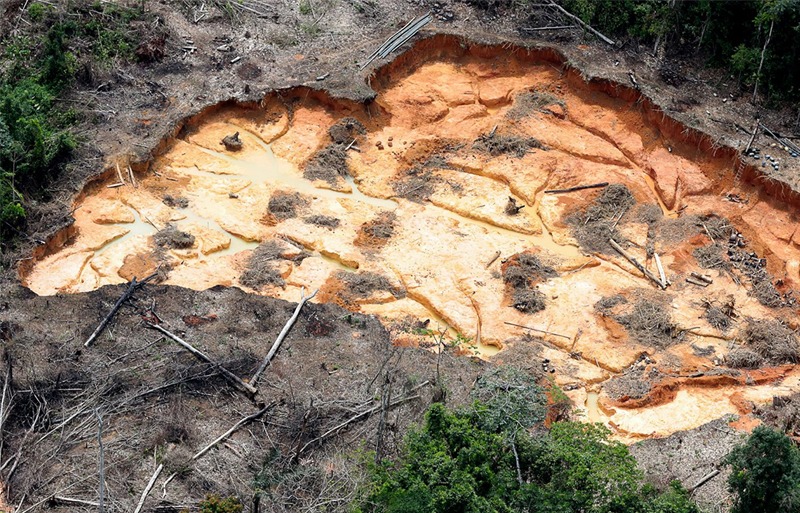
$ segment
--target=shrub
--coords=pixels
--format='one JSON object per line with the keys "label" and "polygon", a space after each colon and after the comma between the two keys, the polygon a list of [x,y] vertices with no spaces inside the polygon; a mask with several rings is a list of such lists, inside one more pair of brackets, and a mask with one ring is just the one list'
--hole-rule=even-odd
{"label": "shrub", "polygon": [[[484,414],[490,407],[477,401],[471,408],[453,411],[438,403],[433,404],[426,414],[424,425],[407,435],[401,457],[396,461],[385,461],[371,468],[371,485],[366,493],[366,499],[354,510],[360,512],[504,512],[521,511],[540,513],[697,513],[696,507],[680,484],[674,482],[664,494],[643,483],[643,478],[626,446],[609,439],[610,431],[603,426],[568,422],[554,424],[550,431],[532,437],[527,430],[486,422]],[[528,386],[528,380],[497,370],[482,378],[479,395],[488,395],[490,401],[497,403],[500,395]],[[500,401],[512,420],[525,417],[506,408],[514,401]],[[534,396],[540,392],[532,389]]]}
{"label": "shrub", "polygon": [[244,508],[239,499],[235,497],[228,497],[222,498],[217,495],[212,494],[205,497],[207,498],[199,503],[199,509],[200,513],[243,513]]}
{"label": "shrub", "polygon": [[758,426],[744,444],[734,448],[724,461],[733,468],[728,480],[729,489],[735,494],[735,501],[732,513],[764,512],[785,513],[796,512],[800,507],[800,452],[786,435],[769,427]]}

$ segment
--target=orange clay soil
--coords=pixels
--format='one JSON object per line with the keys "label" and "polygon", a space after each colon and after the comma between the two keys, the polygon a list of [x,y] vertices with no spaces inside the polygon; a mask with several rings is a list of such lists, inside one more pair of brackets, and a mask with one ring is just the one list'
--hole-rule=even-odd
{"label": "orange clay soil", "polygon": [[[714,375],[740,334],[746,317],[796,319],[791,307],[767,308],[753,297],[749,281],[739,273],[701,270],[692,251],[713,241],[700,216],[722,215],[748,243],[746,249],[765,259],[782,292],[798,286],[800,234],[795,234],[796,207],[768,196],[765,185],[750,186],[755,170],[740,168],[733,150],[712,151],[709,140],[676,124],[632,90],[606,83],[585,83],[572,69],[555,66],[553,55],[480,47],[468,50],[443,43],[439,48],[423,44],[378,72],[371,81],[379,96],[368,105],[341,102],[309,89],[268,96],[260,105],[217,105],[190,119],[157,149],[157,159],[135,167],[136,185],[132,184],[125,164],[112,166],[77,199],[74,226],[57,236],[22,274],[23,283],[39,294],[78,293],[148,275],[160,264],[168,270],[165,283],[201,290],[221,284],[296,302],[302,289],[321,289],[316,301],[334,301],[353,311],[383,317],[398,345],[431,345],[434,339],[422,329],[449,328],[449,339],[461,333],[462,351],[502,360],[505,348],[518,344],[538,344],[555,380],[590,417],[613,427],[622,439],[664,435],[697,426],[727,413],[745,413],[746,405],[796,390],[800,374],[792,366]],[[670,286],[663,292],[616,252],[581,249],[574,231],[592,225],[586,212],[608,189],[599,188],[554,195],[543,192],[600,182],[625,185],[636,204],[607,222],[630,254],[658,276],[647,247],[659,255]],[[655,301],[671,321],[673,338],[666,344],[633,332],[618,319],[643,297]],[[603,384],[630,368],[658,369],[661,375],[643,398],[609,395]],[[708,305],[735,303],[732,327],[723,333],[704,318]],[[169,224],[195,238],[184,247],[158,246],[154,235]],[[523,253],[551,274],[503,280]],[[628,301],[617,314],[599,312],[597,302],[619,294]],[[664,216],[660,236],[651,239],[644,211]],[[543,303],[544,309],[514,306],[519,291]],[[714,282],[706,288],[685,281],[692,271],[708,274]],[[238,131],[242,149],[229,151],[220,140]],[[250,258],[258,244],[273,241],[266,258]],[[525,330],[509,323],[537,328],[542,340],[525,337]]]}

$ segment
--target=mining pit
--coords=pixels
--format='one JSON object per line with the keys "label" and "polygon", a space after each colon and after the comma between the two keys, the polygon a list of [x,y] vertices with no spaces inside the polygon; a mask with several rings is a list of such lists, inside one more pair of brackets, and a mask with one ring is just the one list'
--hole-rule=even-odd
{"label": "mining pit", "polygon": [[[438,348],[438,333],[467,356],[504,361],[525,345],[542,345],[535,360],[514,363],[543,368],[582,410],[584,420],[605,423],[623,440],[662,436],[696,427],[728,413],[749,413],[751,406],[798,389],[797,306],[791,292],[800,281],[800,233],[796,233],[798,200],[745,164],[735,150],[716,146],[710,138],[675,121],[629,86],[585,79],[551,51],[474,46],[465,48],[430,39],[374,73],[370,84],[378,96],[363,104],[341,100],[305,87],[268,94],[259,104],[222,103],[184,120],[154,151],[150,162],[113,161],[75,200],[73,225],[54,236],[20,271],[22,283],[39,295],[80,293],[158,273],[163,283],[199,290],[222,286],[294,301],[318,288],[314,302],[333,302],[353,312],[376,315],[388,326],[395,345]],[[650,279],[617,250],[610,240],[648,271]]]}

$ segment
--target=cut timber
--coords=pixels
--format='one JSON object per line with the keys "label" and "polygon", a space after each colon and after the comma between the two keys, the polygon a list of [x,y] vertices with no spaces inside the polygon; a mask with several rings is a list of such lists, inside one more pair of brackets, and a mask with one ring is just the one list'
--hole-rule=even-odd
{"label": "cut timber", "polygon": [[197,358],[216,367],[228,381],[241,391],[245,392],[249,396],[251,397],[257,393],[257,389],[244,381],[227,369],[214,361],[204,353],[174,334],[162,327],[148,322],[146,324],[149,328],[157,330],[171,339],[180,345],[191,353]]}
{"label": "cut timber", "polygon": [[713,281],[710,277],[700,274],[696,272],[690,272],[691,276],[695,278],[708,284],[712,284],[714,282]]}
{"label": "cut timber", "polygon": [[282,330],[274,342],[270,350],[257,370],[251,378],[250,383],[255,386],[261,374],[265,371],[267,367],[279,348],[282,342],[295,322],[301,310],[305,303],[315,297],[318,291],[317,289],[310,296],[306,297],[303,288],[301,291],[301,298],[292,316],[287,322]]}
{"label": "cut timber", "polygon": [[706,282],[696,279],[692,277],[685,278],[687,282],[704,288],[710,285]]}
{"label": "cut timber", "polygon": [[606,187],[610,184],[607,182],[598,183],[585,185],[576,186],[564,189],[553,189],[543,191],[547,194],[559,194],[572,192],[581,190]]}
{"label": "cut timber", "polygon": [[654,252],[654,257],[659,274],[660,280],[662,287],[666,287],[668,283],[666,279],[665,274],[660,258],[658,254]]}
{"label": "cut timber", "polygon": [[655,276],[643,266],[633,257],[623,250],[623,249],[617,242],[612,239],[609,239],[609,242],[615,250],[633,265],[649,279],[659,286],[662,290],[666,289],[666,284],[663,283]]}
{"label": "cut timber", "polygon": [[158,270],[141,281],[137,281],[135,277],[133,278],[128,287],[121,297],[118,300],[107,315],[101,322],[95,330],[85,342],[83,346],[87,347],[97,338],[106,326],[107,326],[124,302],[128,300],[135,291],[149,281],[157,276]]}

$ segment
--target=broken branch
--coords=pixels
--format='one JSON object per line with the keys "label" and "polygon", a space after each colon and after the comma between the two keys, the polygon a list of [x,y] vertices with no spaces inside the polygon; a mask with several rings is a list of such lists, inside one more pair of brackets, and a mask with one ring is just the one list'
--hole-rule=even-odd
{"label": "broken branch", "polygon": [[[350,418],[327,431],[318,437],[308,442],[298,451],[298,455],[303,453],[309,446],[317,442],[320,442],[352,423],[360,419],[368,416],[385,406],[381,404],[378,404]],[[397,400],[388,405],[388,409],[408,401],[421,397],[417,395],[410,395]],[[429,380],[427,380],[416,387],[411,392],[429,384]]]}
{"label": "broken branch", "polygon": [[303,289],[301,289],[301,298],[292,316],[287,322],[282,330],[276,339],[267,355],[264,359],[262,363],[252,377],[250,381],[251,384],[256,385],[260,375],[264,372],[279,348],[282,342],[295,322],[304,304],[316,296],[318,289],[313,292],[310,296],[306,297]]}
{"label": "broken branch", "polygon": [[156,481],[163,469],[163,464],[160,464],[155,471],[151,477],[141,496],[138,504],[133,513],[140,513],[142,509],[146,499],[153,487]]}
{"label": "broken branch", "polygon": [[617,242],[612,239],[609,239],[609,242],[614,249],[649,279],[659,286],[662,290],[666,289],[666,284],[663,283],[633,257],[623,250],[623,249]]}
{"label": "broken branch", "polygon": [[664,270],[658,253],[654,253],[654,257],[659,274],[660,279],[662,287],[666,287],[667,283]]}
{"label": "broken branch", "polygon": [[121,297],[117,301],[111,310],[101,322],[95,330],[85,342],[83,346],[87,347],[94,341],[111,321],[123,303],[127,301],[135,291],[147,282],[157,276],[158,270],[141,281],[137,281],[135,277],[133,278],[128,287]]}
{"label": "broken branch", "polygon": [[572,340],[572,337],[544,330],[514,323],[510,322],[504,322],[504,324],[513,326],[533,331],[537,332],[551,335],[556,336],[570,340]]}
{"label": "broken branch", "polygon": [[572,192],[581,190],[597,188],[602,188],[607,186],[610,184],[607,182],[598,183],[585,185],[576,186],[564,189],[553,189],[543,191],[547,194],[559,194]]}
{"label": "broken branch", "polygon": [[145,323],[149,328],[157,330],[183,347],[197,358],[212,365],[219,370],[226,379],[237,388],[250,396],[255,395],[259,390],[247,383],[227,369],[213,360],[207,355],[179,337],[162,327],[158,325],[147,322]]}
{"label": "broken branch", "polygon": [[559,5],[551,1],[549,5],[557,9],[569,18],[581,25],[582,27],[591,32],[605,42],[611,46],[615,46],[615,42],[598,31],[586,23],[578,17],[569,12]]}

